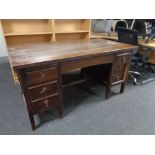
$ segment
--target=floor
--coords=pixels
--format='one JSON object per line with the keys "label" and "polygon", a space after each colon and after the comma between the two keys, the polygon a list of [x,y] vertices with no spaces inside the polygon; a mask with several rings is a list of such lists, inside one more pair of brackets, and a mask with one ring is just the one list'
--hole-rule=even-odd
{"label": "floor", "polygon": [[[130,82],[127,83],[126,89],[124,94],[118,94],[119,87],[113,88],[112,97],[105,101],[105,87],[99,84],[94,81],[85,82],[85,83],[70,87],[63,88],[64,100],[64,118],[60,119],[56,111],[51,111],[47,112],[35,117],[36,121],[40,126],[34,131],[31,130],[31,128],[28,117],[19,86],[14,84],[8,60],[8,58],[1,58],[0,61],[0,134],[25,134],[41,134],[64,135],[68,134],[77,135],[87,135],[93,134],[98,135],[102,134],[109,135],[122,134],[120,135],[129,134],[155,134],[155,81],[149,83],[142,86],[135,86]],[[69,76],[75,76],[74,74]]]}

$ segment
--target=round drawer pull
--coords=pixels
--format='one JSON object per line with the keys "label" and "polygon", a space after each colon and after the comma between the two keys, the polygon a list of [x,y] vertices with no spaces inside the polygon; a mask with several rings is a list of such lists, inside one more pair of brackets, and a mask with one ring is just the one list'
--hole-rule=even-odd
{"label": "round drawer pull", "polygon": [[41,89],[40,94],[42,94],[46,92],[47,91],[47,87],[42,87],[42,91]]}
{"label": "round drawer pull", "polygon": [[46,108],[48,107],[48,100],[44,100],[43,103],[44,103]]}

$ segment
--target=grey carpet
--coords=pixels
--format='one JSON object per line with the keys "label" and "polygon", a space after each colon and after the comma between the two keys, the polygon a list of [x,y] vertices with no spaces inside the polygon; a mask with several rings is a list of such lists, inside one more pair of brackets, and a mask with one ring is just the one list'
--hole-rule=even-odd
{"label": "grey carpet", "polygon": [[41,121],[42,123],[37,130],[33,131],[31,129],[28,117],[19,86],[14,84],[8,60],[7,58],[1,58],[0,61],[0,134],[58,134],[62,135],[67,134],[121,134],[155,134],[155,81],[142,86],[134,86],[129,82],[126,87],[125,93],[120,95],[117,93],[119,87],[113,88],[113,92],[112,97],[107,100],[105,100],[104,96],[105,92],[105,88],[101,85],[92,81],[81,84],[71,87],[63,89],[64,99],[64,107],[65,107],[63,119],[58,118],[56,111],[52,111],[46,112],[36,117],[36,121],[40,124]]}

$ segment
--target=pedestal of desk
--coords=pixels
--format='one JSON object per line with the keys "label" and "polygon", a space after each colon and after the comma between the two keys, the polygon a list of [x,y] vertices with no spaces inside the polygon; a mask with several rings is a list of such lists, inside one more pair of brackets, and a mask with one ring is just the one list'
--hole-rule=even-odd
{"label": "pedestal of desk", "polygon": [[50,109],[57,108],[60,116],[62,117],[63,113],[62,93],[61,86],[61,69],[60,65],[56,64],[52,65],[45,65],[37,67],[32,67],[20,70],[19,73],[19,77],[21,86],[25,100],[28,113],[33,131],[36,127],[34,119],[34,115]]}
{"label": "pedestal of desk", "polygon": [[131,53],[124,53],[122,54],[118,54],[114,56],[114,60],[112,65],[111,70],[109,74],[109,76],[107,80],[106,93],[106,98],[109,98],[111,91],[111,87],[116,85],[121,84],[120,91],[120,93],[124,93],[125,83],[128,77],[128,73],[131,59]]}
{"label": "pedestal of desk", "polygon": [[82,68],[82,74],[86,73],[87,74],[91,76],[101,82],[105,84],[106,86],[106,93],[105,97],[108,99],[111,93],[111,88],[116,85],[121,85],[120,89],[120,93],[122,93],[124,92],[125,84],[126,79],[127,81],[129,67],[131,58],[131,53],[126,52],[128,53],[116,54],[113,57],[113,62],[108,64],[99,65],[90,67]]}

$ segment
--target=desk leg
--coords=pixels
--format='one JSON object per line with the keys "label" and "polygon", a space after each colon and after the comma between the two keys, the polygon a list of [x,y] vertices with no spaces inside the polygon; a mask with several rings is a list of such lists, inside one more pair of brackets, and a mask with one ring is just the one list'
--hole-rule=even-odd
{"label": "desk leg", "polygon": [[109,67],[107,76],[106,85],[106,93],[105,98],[108,99],[110,97],[111,93],[111,88],[112,86],[111,81],[111,77],[112,75],[113,63],[110,68]]}
{"label": "desk leg", "polygon": [[60,118],[63,118],[63,105],[62,105],[58,107],[58,110]]}
{"label": "desk leg", "polygon": [[33,130],[37,129],[36,128],[34,118],[33,114],[30,114],[29,112],[29,117],[32,129]]}
{"label": "desk leg", "polygon": [[124,93],[125,85],[125,83],[123,83],[121,84],[120,93]]}
{"label": "desk leg", "polygon": [[18,71],[19,78],[20,82],[21,90],[22,90],[23,98],[27,108],[29,119],[31,124],[32,130],[35,130],[36,128],[35,123],[34,116],[32,112],[32,107],[30,106],[33,106],[29,103],[31,103],[30,94],[28,92],[26,81],[27,80],[26,77],[25,70],[20,70],[22,71]]}
{"label": "desk leg", "polygon": [[62,87],[62,78],[61,74],[62,76],[61,69],[61,64],[59,64],[58,67],[58,73],[59,77],[58,78],[59,86],[58,90],[59,88],[59,93],[60,101],[58,102],[60,102],[58,107],[58,111],[60,118],[63,118],[63,113],[64,109],[63,102]]}
{"label": "desk leg", "polygon": [[111,85],[107,85],[106,89],[106,93],[105,98],[108,99],[110,97],[111,93]]}

